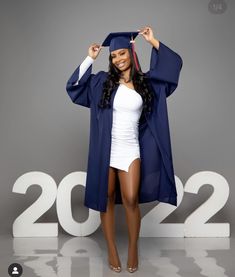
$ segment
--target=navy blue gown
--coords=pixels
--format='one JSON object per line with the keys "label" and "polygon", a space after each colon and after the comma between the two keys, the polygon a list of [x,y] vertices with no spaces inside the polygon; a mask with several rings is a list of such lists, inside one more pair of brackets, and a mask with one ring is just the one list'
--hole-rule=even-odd
{"label": "navy blue gown", "polygon": [[[145,73],[150,86],[154,95],[153,108],[150,114],[143,112],[142,119],[139,124],[139,139],[141,163],[139,198],[139,203],[144,203],[157,200],[177,206],[177,194],[174,173],[171,145],[166,98],[170,96],[177,88],[181,69],[183,64],[182,58],[175,52],[160,41],[159,49],[152,47],[150,66],[149,71]],[[110,157],[111,143],[112,118],[113,102],[117,88],[112,91],[111,98],[111,108],[99,109],[98,104],[102,95],[103,88],[103,84],[107,77],[108,72],[102,71],[92,74],[92,64],[82,77],[77,85],[74,85],[78,79],[80,64],[68,80],[66,86],[66,90],[73,103],[90,108],[90,132],[86,183],[84,205],[87,207],[98,211],[105,212],[107,207],[108,187],[108,178]],[[116,189],[115,204],[122,204],[119,179],[116,176]]]}

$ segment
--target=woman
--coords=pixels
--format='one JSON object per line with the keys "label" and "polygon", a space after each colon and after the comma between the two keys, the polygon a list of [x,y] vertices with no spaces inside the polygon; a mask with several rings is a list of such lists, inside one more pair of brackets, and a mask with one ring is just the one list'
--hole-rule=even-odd
{"label": "woman", "polygon": [[[147,26],[135,33],[113,33],[104,41],[103,46],[109,46],[110,53],[109,62],[109,72],[100,71],[96,74],[91,73],[93,63],[103,47],[98,44],[93,44],[89,47],[88,56],[74,72],[67,82],[66,89],[71,99],[74,103],[90,108],[90,138],[85,198],[84,204],[89,208],[100,211],[101,224],[107,242],[109,267],[116,272],[121,272],[121,265],[115,242],[114,215],[114,205],[119,203],[123,203],[125,210],[128,228],[129,242],[127,268],[130,273],[138,270],[138,242],[141,218],[138,203],[144,203],[156,200],[177,206],[177,195],[175,182],[166,102],[166,98],[176,89],[183,62],[180,56],[154,37],[152,27]],[[134,47],[134,37],[139,34],[152,46],[150,70],[144,74],[141,70]]]}

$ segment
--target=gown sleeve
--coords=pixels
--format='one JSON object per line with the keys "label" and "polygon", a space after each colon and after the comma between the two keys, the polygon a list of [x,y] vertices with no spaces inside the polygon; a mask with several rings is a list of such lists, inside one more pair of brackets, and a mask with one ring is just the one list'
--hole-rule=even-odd
{"label": "gown sleeve", "polygon": [[91,83],[95,77],[96,75],[91,73],[92,71],[92,64],[95,60],[88,56],[87,56],[85,60],[77,67],[69,79],[66,84],[66,90],[71,99],[73,103],[84,106],[89,108],[91,103],[92,94]]}
{"label": "gown sleeve", "polygon": [[164,83],[166,87],[166,97],[170,96],[174,91],[177,88],[179,79],[180,72],[183,65],[183,61],[179,54],[178,54],[172,50],[160,41],[159,48],[159,49],[152,47],[150,66],[150,70],[147,73],[147,74],[152,82],[159,81]]}
{"label": "gown sleeve", "polygon": [[81,79],[84,74],[93,63],[94,61],[94,59],[89,56],[87,56],[80,66],[79,72],[79,76],[77,82],[73,85],[78,85],[79,80]]}

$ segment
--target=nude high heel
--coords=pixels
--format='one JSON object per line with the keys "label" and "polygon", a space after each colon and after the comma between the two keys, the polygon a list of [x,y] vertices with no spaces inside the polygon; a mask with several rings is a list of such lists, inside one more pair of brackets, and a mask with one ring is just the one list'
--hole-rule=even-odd
{"label": "nude high heel", "polygon": [[109,263],[109,265],[110,269],[116,272],[120,273],[122,269],[121,268],[120,266],[116,267],[113,266],[113,265]]}
{"label": "nude high heel", "polygon": [[119,271],[120,273],[122,269],[121,266],[117,266],[117,267],[112,265],[108,259],[108,262],[110,269],[114,271],[119,273]]}
{"label": "nude high heel", "polygon": [[128,264],[127,266],[127,270],[131,273],[133,273],[138,270],[138,266],[134,267],[128,267]]}

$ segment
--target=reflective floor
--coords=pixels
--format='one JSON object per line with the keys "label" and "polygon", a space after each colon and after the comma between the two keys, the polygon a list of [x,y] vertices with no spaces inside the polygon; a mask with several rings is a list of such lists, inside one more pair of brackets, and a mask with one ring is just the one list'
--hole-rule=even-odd
{"label": "reflective floor", "polygon": [[134,273],[127,272],[125,268],[127,257],[127,238],[120,235],[117,238],[117,245],[123,268],[122,272],[118,273],[111,271],[107,265],[107,260],[106,245],[101,234],[84,237],[72,237],[61,233],[58,238],[14,238],[10,235],[0,236],[0,276],[18,276],[18,274],[8,275],[8,268],[11,263],[17,263],[21,265],[24,273],[20,276],[31,277],[37,276],[48,277],[52,277],[56,276],[65,277],[84,276],[130,276],[130,274],[137,276],[188,277],[194,277],[206,276],[221,277],[226,276],[235,277],[235,238],[143,238],[139,237],[139,270]]}

